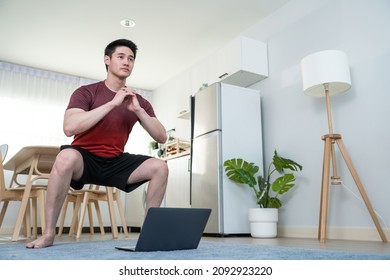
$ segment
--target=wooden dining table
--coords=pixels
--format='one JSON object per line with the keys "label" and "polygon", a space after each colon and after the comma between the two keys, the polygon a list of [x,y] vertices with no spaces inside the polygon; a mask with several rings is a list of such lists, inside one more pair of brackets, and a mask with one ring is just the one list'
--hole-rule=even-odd
{"label": "wooden dining table", "polygon": [[[22,148],[11,158],[4,164],[4,169],[13,171],[13,175],[10,183],[10,187],[21,184],[20,181],[20,176],[26,176],[24,185],[25,187],[21,204],[17,217],[11,240],[13,241],[17,241],[19,236],[23,221],[28,210],[30,193],[33,187],[42,180],[48,180],[52,168],[56,157],[60,150],[60,146],[27,146]],[[44,227],[44,221],[41,221],[42,227]]]}

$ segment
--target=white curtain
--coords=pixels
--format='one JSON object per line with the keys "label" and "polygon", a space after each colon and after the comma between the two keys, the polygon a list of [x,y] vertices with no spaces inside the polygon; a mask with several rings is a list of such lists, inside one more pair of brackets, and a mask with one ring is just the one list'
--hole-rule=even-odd
{"label": "white curtain", "polygon": [[[82,85],[91,83],[96,81],[82,78],[38,69],[19,65],[12,64],[0,61],[0,143],[7,143],[9,146],[8,159],[24,146],[37,145],[54,145],[59,146],[63,144],[68,144],[73,140],[64,135],[62,128],[63,116],[70,97],[74,90]],[[139,90],[137,91],[149,101],[151,98],[151,92]],[[141,146],[147,146],[147,144],[140,143]]]}

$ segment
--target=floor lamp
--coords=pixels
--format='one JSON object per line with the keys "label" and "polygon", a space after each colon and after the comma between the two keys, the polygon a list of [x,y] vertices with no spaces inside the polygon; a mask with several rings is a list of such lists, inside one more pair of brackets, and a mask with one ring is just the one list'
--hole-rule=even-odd
{"label": "floor lamp", "polygon": [[[328,207],[328,199],[329,183],[336,184],[342,183],[337,172],[334,143],[336,143],[353,178],[383,242],[387,242],[386,237],[379,222],[362,184],[344,145],[341,134],[337,134],[333,132],[331,108],[330,107],[330,96],[339,93],[345,92],[350,89],[351,85],[349,67],[347,57],[344,52],[336,50],[327,50],[311,54],[302,59],[301,66],[304,93],[308,95],[320,97],[325,97],[328,122],[328,134],[321,136],[325,146],[324,151],[321,192],[320,209],[320,217],[318,235],[319,242],[325,242],[326,238],[327,213]],[[330,176],[330,163],[332,163],[332,176]]]}

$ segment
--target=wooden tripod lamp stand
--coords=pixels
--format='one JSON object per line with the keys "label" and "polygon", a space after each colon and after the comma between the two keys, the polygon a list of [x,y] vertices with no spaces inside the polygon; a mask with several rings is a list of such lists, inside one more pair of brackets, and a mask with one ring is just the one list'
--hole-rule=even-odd
{"label": "wooden tripod lamp stand", "polygon": [[[320,217],[318,235],[319,242],[325,242],[326,238],[326,231],[328,202],[329,182],[334,185],[342,183],[337,171],[334,144],[336,143],[353,178],[368,210],[383,242],[387,242],[386,237],[384,233],[373,208],[344,145],[341,134],[333,134],[332,117],[330,106],[330,95],[344,92],[350,89],[351,85],[349,67],[347,57],[344,52],[336,50],[321,51],[307,56],[301,61],[301,65],[304,94],[320,97],[325,97],[328,121],[328,134],[321,136],[325,146],[324,151],[321,192],[320,209]],[[330,176],[330,163],[332,163],[332,176]]]}

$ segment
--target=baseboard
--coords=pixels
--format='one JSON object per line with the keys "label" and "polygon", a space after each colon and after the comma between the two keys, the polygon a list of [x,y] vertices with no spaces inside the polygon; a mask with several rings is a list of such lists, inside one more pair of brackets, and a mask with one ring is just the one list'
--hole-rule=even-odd
{"label": "baseboard", "polygon": [[[382,241],[382,240],[376,228],[361,228],[331,227],[327,227],[326,238],[328,239],[347,240],[368,241]],[[295,238],[301,238],[318,239],[318,227],[278,227],[278,237]],[[388,240],[390,239],[389,229],[382,228]]]}
{"label": "baseboard", "polygon": [[[83,227],[81,233],[90,233],[90,228],[88,227]],[[63,234],[68,234],[70,230],[70,227],[64,227],[62,233]],[[112,231],[111,227],[103,227],[105,233],[111,233]],[[93,229],[93,233],[100,233],[100,227],[94,227]],[[118,232],[120,232],[122,231],[122,227],[118,227]],[[59,229],[57,226],[56,231],[58,235],[58,231]],[[40,227],[38,230],[38,234],[40,234]]]}
{"label": "baseboard", "polygon": [[[131,232],[140,232],[140,229],[138,228],[131,227],[127,227],[128,231]],[[82,233],[90,233],[90,228],[88,227],[83,227],[82,229]],[[107,233],[112,233],[112,228],[110,227],[104,227],[104,231]],[[70,227],[64,227],[63,230],[63,234],[68,234],[70,229]],[[100,227],[94,227],[94,233],[100,233]],[[118,226],[118,233],[122,233],[124,232],[122,227],[120,226]],[[56,232],[58,233],[58,228],[57,226]],[[40,228],[39,227],[38,233],[40,232]]]}
{"label": "baseboard", "polygon": [[[12,235],[13,233],[13,228],[7,228],[5,227],[0,230],[0,234],[3,235]],[[112,228],[108,226],[106,227],[104,227],[105,234],[106,233],[112,233]],[[82,233],[90,233],[90,228],[88,227],[83,227],[82,229]],[[70,230],[70,227],[64,227],[62,233],[63,234],[68,234]],[[137,228],[130,228],[132,227],[128,228],[129,232],[135,232],[139,232],[139,228],[138,231],[137,230]],[[96,233],[100,233],[100,227],[94,227],[93,232]],[[120,226],[118,226],[118,233],[123,233],[123,228]],[[42,234],[41,226],[37,228],[38,235]],[[59,229],[57,226],[56,231],[57,235],[59,230]],[[23,232],[23,229],[20,231]]]}

